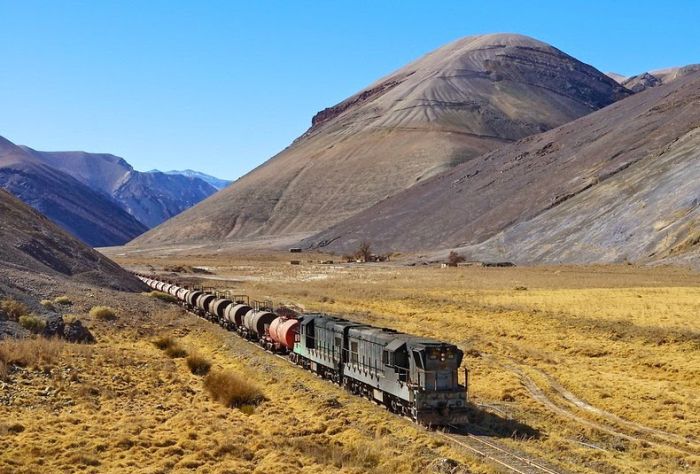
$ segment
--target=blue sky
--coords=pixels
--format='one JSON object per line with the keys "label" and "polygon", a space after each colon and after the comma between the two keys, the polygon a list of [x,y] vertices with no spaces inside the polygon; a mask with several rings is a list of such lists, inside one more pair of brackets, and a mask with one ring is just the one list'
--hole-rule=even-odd
{"label": "blue sky", "polygon": [[83,150],[118,154],[141,170],[193,168],[226,178],[237,178],[281,150],[308,127],[313,113],[336,103],[393,70],[442,45],[463,36],[493,32],[516,32],[536,37],[600,69],[630,75],[652,69],[700,62],[700,2],[692,1],[475,1],[434,2],[402,1],[159,1],[67,1],[0,0],[0,136],[42,150]]}

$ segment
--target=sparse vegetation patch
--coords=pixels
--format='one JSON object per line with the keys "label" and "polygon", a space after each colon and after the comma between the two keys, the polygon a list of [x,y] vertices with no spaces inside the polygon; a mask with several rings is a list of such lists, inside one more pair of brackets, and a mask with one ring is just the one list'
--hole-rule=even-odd
{"label": "sparse vegetation patch", "polygon": [[178,302],[177,298],[170,294],[158,291],[153,291],[144,293],[146,295],[150,297],[158,299],[166,302],[173,303]]}
{"label": "sparse vegetation patch", "polygon": [[8,319],[12,321],[18,321],[21,316],[30,314],[29,308],[23,303],[13,298],[6,298],[0,301],[0,310],[6,314]]}
{"label": "sparse vegetation patch", "polygon": [[62,305],[67,306],[72,305],[72,301],[68,296],[62,295],[64,296],[59,296],[54,299],[53,302],[58,305]]}
{"label": "sparse vegetation patch", "polygon": [[197,354],[192,354],[187,357],[187,363],[188,367],[193,374],[203,376],[209,373],[211,367],[211,363],[203,357]]}
{"label": "sparse vegetation patch", "polygon": [[117,319],[116,311],[112,308],[107,306],[95,306],[90,310],[89,315],[99,320],[106,321],[112,321]]}
{"label": "sparse vegetation patch", "polygon": [[30,315],[23,315],[19,317],[19,322],[22,327],[34,333],[38,333],[42,331],[46,326],[46,322],[44,319],[32,314]]}
{"label": "sparse vegetation patch", "polygon": [[45,308],[48,310],[53,311],[55,311],[55,307],[54,302],[50,300],[44,299],[45,300],[41,300],[40,304]]}
{"label": "sparse vegetation patch", "polygon": [[217,371],[209,374],[204,380],[204,385],[211,395],[214,400],[228,407],[241,407],[245,405],[257,405],[266,399],[258,387],[240,376],[230,371]]}

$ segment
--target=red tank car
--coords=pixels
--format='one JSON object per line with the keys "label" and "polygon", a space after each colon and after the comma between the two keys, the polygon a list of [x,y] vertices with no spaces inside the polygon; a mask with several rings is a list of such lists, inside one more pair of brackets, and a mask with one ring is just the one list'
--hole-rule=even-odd
{"label": "red tank car", "polygon": [[295,338],[298,328],[299,322],[297,318],[278,317],[270,323],[268,333],[274,348],[277,351],[287,352],[293,349]]}

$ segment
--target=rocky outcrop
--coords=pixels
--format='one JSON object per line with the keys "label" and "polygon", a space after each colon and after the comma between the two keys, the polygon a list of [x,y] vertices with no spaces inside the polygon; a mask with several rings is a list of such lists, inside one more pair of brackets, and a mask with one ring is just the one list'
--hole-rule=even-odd
{"label": "rocky outcrop", "polygon": [[658,86],[662,84],[662,81],[658,78],[648,73],[644,73],[625,80],[622,84],[629,89],[634,92],[640,92],[648,88]]}

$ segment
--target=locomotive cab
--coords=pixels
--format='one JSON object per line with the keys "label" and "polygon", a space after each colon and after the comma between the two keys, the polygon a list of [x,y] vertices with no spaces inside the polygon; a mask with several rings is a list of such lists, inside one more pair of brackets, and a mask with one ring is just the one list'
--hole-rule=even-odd
{"label": "locomotive cab", "polygon": [[425,423],[442,424],[442,419],[450,419],[452,423],[467,422],[466,411],[467,404],[465,387],[459,384],[458,377],[458,370],[462,362],[463,352],[453,345],[431,341],[415,341],[411,348],[410,367],[411,381],[414,387],[413,395],[415,411],[414,416]]}

